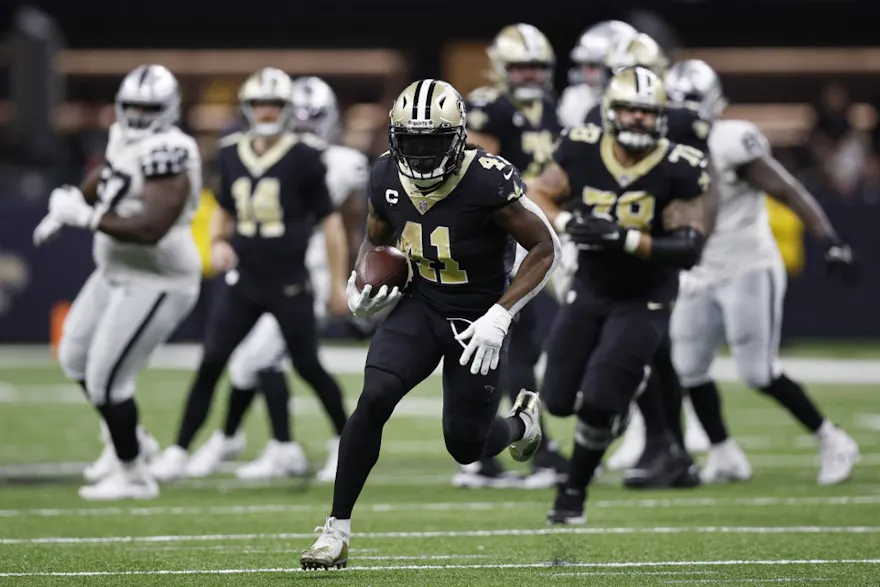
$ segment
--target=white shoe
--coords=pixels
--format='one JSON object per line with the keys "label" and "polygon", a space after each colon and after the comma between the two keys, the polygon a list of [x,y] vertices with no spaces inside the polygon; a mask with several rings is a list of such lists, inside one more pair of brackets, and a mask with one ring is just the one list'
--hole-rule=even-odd
{"label": "white shoe", "polygon": [[684,440],[686,451],[692,454],[708,452],[710,445],[710,441],[695,412],[689,397],[685,397],[683,401],[685,425],[685,431]]}
{"label": "white shoe", "polygon": [[724,483],[730,481],[746,481],[752,478],[752,470],[746,455],[733,439],[728,439],[721,444],[710,446],[706,463],[700,473],[700,477],[703,483],[709,484],[718,483]]}
{"label": "white shoe", "polygon": [[239,433],[232,437],[227,437],[222,431],[215,431],[205,444],[201,446],[189,460],[186,467],[186,475],[191,478],[197,478],[206,477],[216,472],[219,468],[222,462],[241,453],[245,447],[245,438],[243,434]]}
{"label": "white shoe", "polygon": [[826,422],[817,434],[820,440],[820,469],[817,482],[820,486],[834,485],[843,482],[850,477],[853,467],[860,459],[859,448],[857,444],[850,436],[840,429]]}
{"label": "white shoe", "polygon": [[331,439],[327,444],[328,454],[327,460],[323,468],[316,473],[316,481],[323,483],[330,483],[335,481],[338,464],[339,437]]}
{"label": "white shoe", "polygon": [[161,482],[165,482],[183,478],[186,476],[186,470],[188,459],[188,454],[186,450],[177,445],[172,445],[167,448],[154,460],[150,466],[150,472],[157,481]]}
{"label": "white shoe", "polygon": [[270,440],[263,452],[257,459],[235,470],[235,476],[240,479],[265,479],[305,474],[308,470],[308,462],[300,445],[295,442],[280,443],[275,440]]}
{"label": "white shoe", "polygon": [[327,517],[324,527],[317,527],[314,531],[321,531],[321,535],[310,548],[302,552],[300,559],[301,567],[305,570],[316,570],[320,569],[327,570],[333,568],[343,568],[347,567],[350,535],[339,528],[339,521],[333,517]]}
{"label": "white shoe", "polygon": [[515,472],[502,469],[493,459],[494,464],[490,470],[484,470],[483,464],[479,461],[469,464],[460,466],[460,470],[452,478],[452,485],[458,488],[479,489],[488,488],[499,489],[524,488],[524,478]]}
{"label": "white shoe", "polygon": [[635,466],[644,451],[646,442],[646,431],[644,419],[634,403],[631,407],[631,416],[629,424],[624,434],[622,442],[615,452],[606,460],[606,469],[614,471],[620,471],[629,469]]}
{"label": "white shoe", "polygon": [[[120,464],[106,426],[102,419],[101,424],[101,438],[104,443],[104,448],[98,459],[84,470],[83,475],[87,482],[94,483],[109,475],[118,469]],[[154,437],[138,425],[137,433],[139,444],[139,452],[146,462],[150,462],[159,452],[159,443]]]}
{"label": "white shoe", "polygon": [[522,438],[512,443],[508,448],[513,459],[519,462],[524,462],[530,459],[537,451],[540,446],[543,437],[540,422],[540,398],[538,393],[522,389],[519,393],[510,411],[507,415],[507,418],[518,417],[524,422],[524,434]]}
{"label": "white shoe", "polygon": [[153,499],[159,496],[159,489],[157,484],[150,474],[142,456],[129,464],[120,464],[114,471],[94,485],[83,486],[79,490],[79,496],[83,499],[91,501],[108,501],[126,499]]}

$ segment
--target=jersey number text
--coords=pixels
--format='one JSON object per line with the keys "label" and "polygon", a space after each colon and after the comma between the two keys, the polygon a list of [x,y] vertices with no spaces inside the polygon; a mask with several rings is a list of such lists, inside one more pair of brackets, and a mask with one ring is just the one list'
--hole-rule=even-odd
{"label": "jersey number text", "polygon": [[593,206],[593,214],[609,214],[613,211],[620,226],[645,231],[650,230],[656,207],[655,198],[645,191],[635,191],[625,192],[619,196],[614,192],[604,191],[586,187],[583,192],[583,200],[586,205]]}
{"label": "jersey number text", "polygon": [[458,263],[452,257],[450,239],[450,229],[446,226],[438,226],[430,233],[430,245],[437,249],[436,261],[440,266],[439,270],[434,268],[434,261],[424,257],[422,225],[408,220],[401,234],[400,241],[401,249],[408,254],[411,259],[417,262],[420,276],[429,281],[446,285],[453,285],[464,284],[468,282],[467,272],[459,267]]}
{"label": "jersey number text", "polygon": [[280,181],[276,178],[268,177],[260,178],[254,187],[250,178],[241,177],[234,181],[231,187],[231,192],[236,204],[237,218],[237,229],[240,234],[250,237],[258,234],[264,238],[274,238],[282,236],[285,232],[284,215],[280,202]]}

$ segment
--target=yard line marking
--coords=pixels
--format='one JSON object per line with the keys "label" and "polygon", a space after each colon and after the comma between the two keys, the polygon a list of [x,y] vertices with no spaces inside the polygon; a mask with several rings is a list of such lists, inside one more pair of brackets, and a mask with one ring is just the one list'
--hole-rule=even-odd
{"label": "yard line marking", "polygon": [[[193,515],[237,515],[279,513],[307,513],[322,509],[320,504],[262,504],[200,507],[184,506],[131,507],[29,509],[16,509],[0,510],[0,517],[71,517]],[[617,508],[663,508],[686,507],[749,506],[759,507],[776,506],[844,506],[880,504],[880,495],[861,496],[811,497],[698,498],[640,499],[602,500],[588,502],[588,508],[612,509]],[[500,502],[456,502],[373,504],[363,504],[358,507],[375,512],[411,511],[482,511],[545,508],[549,505],[547,501],[504,501]]]}
{"label": "yard line marking", "polygon": [[[357,534],[358,539],[392,539],[521,536],[558,535],[612,535],[635,534],[680,534],[685,533],[728,534],[867,534],[880,533],[880,526],[790,526],[768,527],[708,526],[695,527],[682,526],[662,527],[603,527],[477,530],[410,532],[370,532]],[[164,535],[135,536],[0,538],[0,545],[47,544],[91,544],[188,542],[254,540],[282,540],[315,538],[315,533],[252,533],[246,534]]]}
{"label": "yard line marking", "polygon": [[[342,572],[365,571],[441,570],[528,569],[589,568],[634,568],[657,567],[741,566],[752,565],[775,566],[804,565],[859,564],[880,564],[880,559],[844,559],[840,560],[820,559],[802,559],[796,560],[785,559],[781,560],[725,560],[703,561],[614,562],[584,563],[579,562],[565,563],[521,563],[499,564],[445,565],[366,566],[362,567],[353,566]],[[202,569],[123,571],[30,572],[1,572],[0,577],[25,577],[46,576],[67,577],[100,576],[157,575],[202,575],[282,573],[305,572],[298,568],[252,568],[250,569]]]}

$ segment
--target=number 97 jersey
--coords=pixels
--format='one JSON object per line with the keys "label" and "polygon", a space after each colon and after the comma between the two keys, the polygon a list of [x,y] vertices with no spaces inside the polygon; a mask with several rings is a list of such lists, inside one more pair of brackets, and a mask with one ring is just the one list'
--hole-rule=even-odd
{"label": "number 97 jersey", "polygon": [[[706,193],[710,182],[705,154],[695,148],[661,139],[653,150],[632,166],[624,167],[614,155],[614,139],[595,125],[589,124],[565,130],[556,146],[554,160],[568,175],[572,198],[576,203],[576,207],[583,215],[600,214],[610,215],[620,226],[658,236],[667,234],[663,222],[664,209],[673,201],[692,199]],[[678,270],[638,258],[628,253],[607,251],[599,252],[582,251],[579,256],[577,277],[598,297],[617,299],[645,299],[650,302],[670,302],[677,296]]]}
{"label": "number 97 jersey", "polygon": [[368,191],[371,213],[392,227],[399,240],[398,247],[409,256],[412,267],[412,280],[407,289],[408,294],[423,301],[445,318],[476,319],[497,302],[506,289],[515,240],[491,219],[495,211],[518,200],[524,193],[523,185],[515,168],[505,160],[478,149],[467,148],[456,174],[449,175],[439,188],[424,194],[407,178],[399,174],[396,163],[388,153],[382,155],[373,166]]}

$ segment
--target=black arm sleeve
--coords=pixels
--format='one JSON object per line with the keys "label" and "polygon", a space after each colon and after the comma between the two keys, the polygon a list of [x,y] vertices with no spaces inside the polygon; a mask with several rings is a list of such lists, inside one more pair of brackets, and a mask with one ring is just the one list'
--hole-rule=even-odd
{"label": "black arm sleeve", "polygon": [[691,227],[687,227],[672,232],[665,236],[654,237],[652,241],[651,260],[661,264],[668,265],[682,269],[690,269],[699,262],[704,244],[704,238],[702,234]]}

